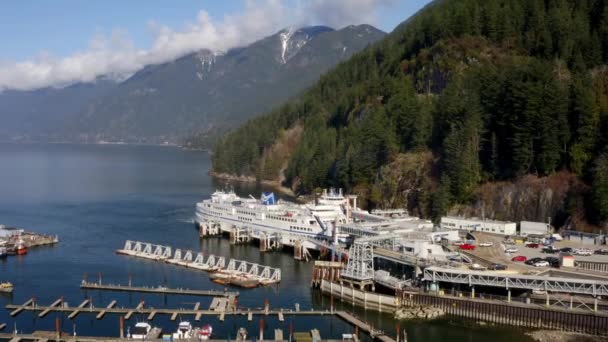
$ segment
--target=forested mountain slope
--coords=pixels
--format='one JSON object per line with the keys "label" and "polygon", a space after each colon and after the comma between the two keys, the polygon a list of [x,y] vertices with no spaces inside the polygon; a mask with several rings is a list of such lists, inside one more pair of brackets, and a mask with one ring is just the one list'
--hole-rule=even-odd
{"label": "forested mountain slope", "polygon": [[[322,186],[339,186],[366,197],[370,206],[403,205],[423,216],[438,217],[448,211],[475,214],[493,204],[490,210],[495,218],[541,220],[551,217],[559,224],[591,222],[602,225],[608,218],[608,70],[608,0],[446,0],[436,1],[402,24],[383,40],[336,67],[301,97],[247,123],[221,139],[213,153],[214,173],[253,176],[260,180],[280,181],[299,193],[309,193]],[[525,189],[538,189],[534,194]]]}

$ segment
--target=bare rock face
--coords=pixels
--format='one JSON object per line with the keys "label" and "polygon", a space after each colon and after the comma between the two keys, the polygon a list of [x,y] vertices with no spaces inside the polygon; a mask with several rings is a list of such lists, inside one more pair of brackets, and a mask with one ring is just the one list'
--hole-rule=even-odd
{"label": "bare rock face", "polygon": [[450,215],[457,215],[481,217],[518,222],[523,220],[545,222],[550,219],[553,225],[559,227],[565,224],[574,225],[583,221],[584,211],[583,195],[588,190],[572,173],[564,172],[559,172],[546,177],[539,177],[532,175],[527,175],[513,182],[498,182],[486,183],[479,188],[476,194],[477,199],[473,205],[467,206],[456,206],[450,211]]}
{"label": "bare rock face", "polygon": [[428,216],[428,204],[427,197],[437,187],[436,182],[432,176],[433,169],[435,162],[432,152],[428,151],[417,152],[400,154],[390,163],[384,166],[380,169],[372,186],[369,196],[370,200],[375,206],[383,208],[407,208],[410,213],[417,216]]}

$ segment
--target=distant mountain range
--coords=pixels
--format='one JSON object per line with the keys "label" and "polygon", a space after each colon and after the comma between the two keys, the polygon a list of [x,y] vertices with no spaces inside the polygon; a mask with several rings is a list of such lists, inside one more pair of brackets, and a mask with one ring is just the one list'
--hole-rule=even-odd
{"label": "distant mountain range", "polygon": [[268,110],[312,85],[323,73],[368,45],[384,37],[385,33],[369,25],[358,25],[336,30],[322,25],[297,29],[288,28],[245,47],[235,48],[225,52],[202,50],[164,64],[147,66],[124,81],[116,81],[108,77],[102,77],[92,83],[79,83],[63,88],[48,88],[31,91],[6,91],[0,94],[0,140],[27,141],[69,141],[86,142],[119,141],[133,143],[181,143],[188,137],[196,137],[189,142],[200,145],[249,118]]}

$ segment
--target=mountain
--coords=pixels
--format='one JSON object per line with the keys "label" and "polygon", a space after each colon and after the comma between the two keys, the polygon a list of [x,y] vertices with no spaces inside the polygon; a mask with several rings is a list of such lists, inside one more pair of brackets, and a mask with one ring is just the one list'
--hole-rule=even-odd
{"label": "mountain", "polygon": [[74,119],[85,105],[97,97],[104,96],[118,83],[110,78],[99,77],[95,82],[87,83],[79,83],[63,88],[45,88],[32,91],[20,91],[8,90],[0,93],[0,140],[31,141],[62,141],[68,138],[64,132],[66,123]]}
{"label": "mountain", "polygon": [[298,29],[288,28],[245,47],[232,49],[226,52],[203,50],[164,64],[147,66],[123,82],[112,82],[103,79],[91,84],[78,84],[62,89],[49,88],[32,91],[6,91],[0,95],[0,118],[3,122],[0,137],[16,139],[87,141],[118,141],[152,143],[172,142],[177,143],[190,135],[189,145],[193,147],[202,145],[219,134],[297,94],[315,82],[321,74],[362,49],[386,35],[370,25],[358,25],[336,30],[323,26],[306,27]]}
{"label": "mountain", "polygon": [[584,230],[608,228],[608,104],[608,1],[596,0],[444,0],[433,2],[401,24],[384,39],[358,53],[326,74],[304,94],[250,121],[218,140],[213,152],[213,171],[216,175],[255,179],[282,185],[299,194],[309,194],[321,187],[337,186],[359,195],[368,207],[402,206],[415,214],[436,219],[445,214],[486,216],[498,219],[546,221],[548,217],[554,225]]}

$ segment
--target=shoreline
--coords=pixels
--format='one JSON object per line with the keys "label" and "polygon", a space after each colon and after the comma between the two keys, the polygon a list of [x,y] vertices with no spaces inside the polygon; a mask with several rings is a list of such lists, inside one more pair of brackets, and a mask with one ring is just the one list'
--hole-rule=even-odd
{"label": "shoreline", "polygon": [[563,331],[555,330],[536,330],[525,334],[530,337],[535,341],[544,342],[591,342],[608,341],[608,338],[604,336],[598,336],[580,333]]}

